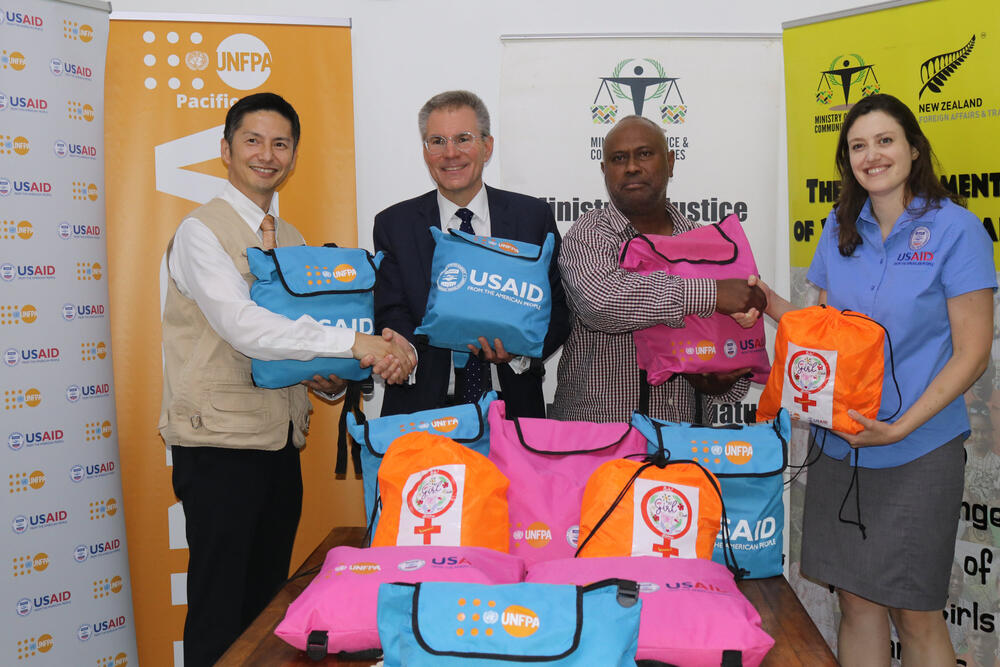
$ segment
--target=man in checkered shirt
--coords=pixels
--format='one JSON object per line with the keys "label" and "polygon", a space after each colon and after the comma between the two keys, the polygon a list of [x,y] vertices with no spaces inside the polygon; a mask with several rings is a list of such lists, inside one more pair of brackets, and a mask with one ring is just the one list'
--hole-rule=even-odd
{"label": "man in checkered shirt", "polygon": [[[663,131],[647,118],[632,116],[621,120],[606,136],[602,169],[611,205],[584,213],[564,236],[559,265],[572,315],[572,327],[559,363],[556,395],[549,417],[557,419],[604,422],[626,422],[640,405],[640,378],[632,332],[659,324],[682,327],[684,316],[762,312],[766,303],[763,291],[743,280],[684,279],[658,272],[645,276],[620,269],[618,255],[621,243],[639,234],[675,235],[698,227],[666,201],[666,188],[674,166],[674,152],[669,150]],[[686,374],[649,389],[649,414],[655,418],[673,421],[692,421],[696,413],[696,389],[705,401],[724,402],[740,400],[749,388],[748,368],[724,374]]]}

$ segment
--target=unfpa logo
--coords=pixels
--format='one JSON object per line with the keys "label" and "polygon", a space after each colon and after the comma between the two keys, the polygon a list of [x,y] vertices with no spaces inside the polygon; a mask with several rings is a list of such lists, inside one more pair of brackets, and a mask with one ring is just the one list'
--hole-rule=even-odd
{"label": "unfpa logo", "polygon": [[17,641],[17,654],[18,660],[29,658],[34,656],[38,653],[46,653],[53,648],[54,642],[52,634],[44,633],[36,638],[32,637],[27,639]]}
{"label": "unfpa logo", "polygon": [[355,268],[348,264],[340,264],[333,270],[333,275],[338,281],[346,283],[352,282],[357,276],[357,272]]}
{"label": "unfpa logo", "polygon": [[501,623],[503,628],[510,635],[517,638],[525,638],[530,636],[537,632],[540,626],[540,620],[537,614],[529,608],[518,605],[510,605],[502,612]]}
{"label": "unfpa logo", "polygon": [[63,34],[64,38],[76,41],[87,43],[91,42],[94,37],[94,32],[92,26],[85,24],[80,24],[74,20],[63,19]]}
{"label": "unfpa logo", "polygon": [[22,136],[0,135],[0,155],[12,155],[14,154],[22,156],[27,155],[30,151],[30,142],[26,137]]}
{"label": "unfpa logo", "polygon": [[542,548],[548,545],[552,539],[551,531],[548,525],[541,521],[537,521],[530,524],[525,530],[519,527],[515,529],[512,535],[516,543],[523,541],[534,548]]}
{"label": "unfpa logo", "polygon": [[46,553],[42,552],[32,556],[29,555],[13,558],[13,577],[28,575],[33,572],[41,572],[47,569],[49,562],[49,558]]}
{"label": "unfpa logo", "polygon": [[85,342],[81,343],[81,360],[85,362],[87,361],[102,360],[106,358],[107,354],[106,345],[102,340],[97,342]]}
{"label": "unfpa logo", "polygon": [[0,325],[16,325],[21,323],[30,324],[35,322],[37,318],[37,310],[32,304],[27,304],[23,306],[13,305],[0,305]]}
{"label": "unfpa logo", "polygon": [[89,519],[92,521],[114,516],[118,508],[118,501],[113,497],[106,500],[91,501],[89,504]]}
{"label": "unfpa logo", "polygon": [[24,391],[17,389],[4,391],[4,410],[13,410],[25,407],[29,407],[33,408],[38,406],[42,400],[41,392],[35,388],[30,388]]}
{"label": "unfpa logo", "polygon": [[743,441],[731,441],[725,444],[725,456],[730,462],[736,465],[743,465],[749,462],[753,456],[753,447],[751,443]]}
{"label": "unfpa logo", "polygon": [[103,274],[101,264],[97,262],[76,262],[76,277],[78,281],[88,281],[92,280],[97,281],[101,279]]}
{"label": "unfpa logo", "polygon": [[15,494],[40,489],[45,485],[46,479],[44,472],[40,470],[35,470],[29,473],[10,473],[8,476],[9,480],[9,494]]}
{"label": "unfpa logo", "polygon": [[106,656],[108,657],[98,659],[97,663],[97,667],[127,667],[128,663],[127,655],[123,652],[120,652],[114,656]]}
{"label": "unfpa logo", "polygon": [[30,240],[33,236],[33,225],[27,220],[16,221],[12,220],[0,220],[0,239],[5,240]]}
{"label": "unfpa logo", "polygon": [[5,70],[9,68],[15,71],[20,71],[24,70],[27,64],[27,60],[21,52],[15,51],[0,50],[0,69]]}
{"label": "unfpa logo", "polygon": [[67,102],[67,115],[70,120],[82,120],[89,123],[93,121],[95,117],[95,112],[93,107],[89,104],[71,100]]}
{"label": "unfpa logo", "polygon": [[84,426],[84,438],[85,442],[94,442],[110,438],[112,434],[112,426],[109,420],[105,420],[100,422],[96,421],[92,422],[87,422]]}
{"label": "unfpa logo", "polygon": [[96,185],[92,183],[88,183],[84,181],[73,181],[71,186],[72,198],[79,201],[96,201],[98,198],[98,189]]}
{"label": "unfpa logo", "polygon": [[120,593],[123,586],[123,579],[118,575],[108,578],[100,579],[93,582],[93,599],[99,599]]}
{"label": "unfpa logo", "polygon": [[251,90],[259,87],[267,81],[271,73],[272,57],[267,45],[256,36],[244,33],[232,34],[220,42],[216,50],[217,64],[217,74],[226,85],[241,90]]}

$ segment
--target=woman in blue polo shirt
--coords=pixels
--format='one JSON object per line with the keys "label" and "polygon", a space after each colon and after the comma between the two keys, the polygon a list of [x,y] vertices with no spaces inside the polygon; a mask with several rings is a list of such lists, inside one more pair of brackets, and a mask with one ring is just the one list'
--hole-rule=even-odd
{"label": "woman in blue polo shirt", "polygon": [[[991,242],[980,221],[941,185],[934,173],[931,147],[910,109],[890,95],[873,95],[858,102],[844,118],[835,158],[842,181],[838,203],[828,217],[807,276],[820,290],[820,303],[867,314],[887,328],[893,349],[895,378],[903,396],[898,406],[888,355],[879,421],[848,411],[864,428],[859,434],[820,434],[823,452],[809,470],[803,524],[802,573],[836,587],[842,612],[838,654],[841,665],[890,665],[889,618],[895,624],[908,665],[954,665],[955,658],[941,610],[945,607],[963,489],[964,441],[971,431],[962,395],[987,368],[992,340],[992,291],[997,287]],[[767,314],[778,320],[792,305],[763,286],[768,296]],[[848,509],[841,510],[855,473],[859,498],[856,522]]]}

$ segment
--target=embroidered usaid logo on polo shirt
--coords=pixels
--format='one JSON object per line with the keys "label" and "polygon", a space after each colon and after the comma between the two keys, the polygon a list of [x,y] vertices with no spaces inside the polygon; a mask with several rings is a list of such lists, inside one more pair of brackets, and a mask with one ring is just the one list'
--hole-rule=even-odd
{"label": "embroidered usaid logo on polo shirt", "polygon": [[928,227],[922,225],[915,228],[911,231],[908,244],[909,248],[908,252],[899,253],[894,265],[930,265],[934,259],[934,253],[923,249],[928,245],[931,239],[931,233]]}

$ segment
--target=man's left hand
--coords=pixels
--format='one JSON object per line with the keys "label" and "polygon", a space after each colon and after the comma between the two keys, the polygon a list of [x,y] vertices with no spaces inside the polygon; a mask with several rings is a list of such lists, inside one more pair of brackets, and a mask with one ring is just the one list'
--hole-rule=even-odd
{"label": "man's left hand", "polygon": [[347,385],[346,381],[333,374],[329,375],[327,379],[317,374],[310,380],[304,380],[300,383],[315,391],[334,396],[344,391]]}
{"label": "man's left hand", "polygon": [[744,368],[726,373],[715,373],[683,374],[683,376],[696,390],[708,395],[721,395],[726,393],[743,377],[752,371],[750,368]]}
{"label": "man's left hand", "polygon": [[495,337],[492,348],[484,336],[480,336],[478,340],[480,347],[470,344],[468,346],[471,355],[479,355],[481,348],[482,352],[482,359],[488,362],[496,364],[508,363],[515,357],[507,353],[500,339]]}

